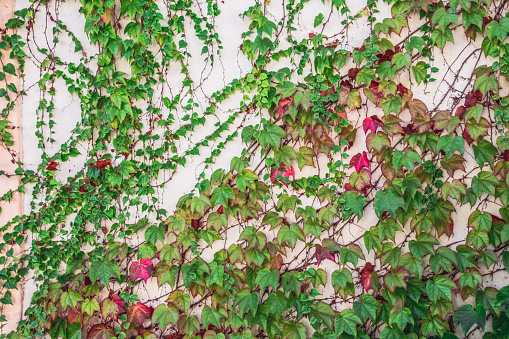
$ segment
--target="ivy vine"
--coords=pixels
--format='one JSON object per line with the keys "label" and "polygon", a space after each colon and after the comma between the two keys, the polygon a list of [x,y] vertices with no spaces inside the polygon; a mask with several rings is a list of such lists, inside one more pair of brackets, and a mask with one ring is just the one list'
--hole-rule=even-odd
{"label": "ivy vine", "polygon": [[[509,338],[509,285],[499,278],[509,271],[509,42],[509,5],[507,0],[369,0],[361,6],[342,0],[274,0],[245,2],[239,16],[244,28],[227,27],[242,43],[235,47],[219,31],[235,4],[226,0],[82,0],[76,3],[59,0],[30,0],[1,30],[0,98],[5,101],[0,118],[0,142],[18,166],[14,174],[0,169],[0,176],[20,176],[22,185],[0,197],[7,204],[17,193],[30,196],[30,210],[2,226],[0,249],[0,308],[12,303],[12,290],[29,281],[37,288],[15,332],[0,334],[0,338],[104,339],[201,338],[357,338],[408,339],[431,338]],[[35,128],[40,160],[36,167],[24,164],[13,149],[11,114],[17,102],[38,97]],[[196,172],[196,183],[173,206],[170,202],[189,171]],[[78,121],[62,142],[59,121],[64,113]],[[71,96],[80,114],[60,105]],[[238,79],[223,76],[234,67],[240,69]],[[356,43],[361,28],[367,30],[362,42]],[[34,84],[29,83],[33,70],[40,71]],[[9,82],[18,75],[22,86]],[[79,16],[80,30],[72,31]],[[79,7],[79,14],[63,15]],[[230,157],[225,150],[240,150]],[[224,58],[237,53],[237,60]]]}

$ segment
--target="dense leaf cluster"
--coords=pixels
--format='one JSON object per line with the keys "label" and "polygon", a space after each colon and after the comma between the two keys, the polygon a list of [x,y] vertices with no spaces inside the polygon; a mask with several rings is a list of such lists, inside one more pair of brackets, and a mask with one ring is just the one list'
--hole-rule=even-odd
{"label": "dense leaf cluster", "polygon": [[[37,169],[30,170],[12,153],[19,166],[14,175],[21,176],[21,186],[4,194],[2,201],[10,201],[15,193],[32,192],[31,210],[4,225],[0,254],[0,305],[11,305],[11,291],[28,278],[38,287],[17,330],[0,338],[158,338],[408,338],[509,338],[509,286],[489,279],[509,269],[509,99],[506,88],[509,77],[509,5],[506,0],[436,0],[368,1],[364,8],[354,14],[344,0],[252,1],[240,15],[246,26],[238,55],[252,68],[209,96],[202,87],[214,69],[221,66],[228,44],[217,31],[225,1],[81,0],[79,12],[88,41],[81,41],[58,14],[62,7],[77,5],[57,0],[33,0],[28,8],[16,12],[2,32],[0,51],[13,62],[2,63],[0,95],[6,102],[0,117],[0,141],[8,151],[13,144],[9,116],[17,99],[33,87],[27,84],[17,89],[9,76],[24,77],[28,59],[39,67],[36,137],[42,155]],[[64,143],[56,142],[58,99],[71,95],[80,104],[80,120]],[[172,206],[161,197],[165,191],[173,194],[181,173],[192,168],[191,159],[201,159],[204,168],[195,187]],[[348,33],[359,23],[370,28],[360,47],[347,48]],[[238,142],[244,146],[227,164],[220,162],[222,150]],[[58,53],[62,39],[78,58],[79,62]],[[311,16],[314,32],[302,32],[299,21]],[[45,43],[37,43],[39,21],[46,21]],[[83,164],[71,175],[62,169],[70,161]],[[203,71],[191,69],[198,52]],[[97,46],[97,54],[88,55],[83,46]]]}

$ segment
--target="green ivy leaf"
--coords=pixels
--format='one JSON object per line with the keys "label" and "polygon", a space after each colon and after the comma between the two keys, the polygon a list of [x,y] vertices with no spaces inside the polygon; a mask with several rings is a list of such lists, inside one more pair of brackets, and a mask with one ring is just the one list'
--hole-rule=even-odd
{"label": "green ivy leaf", "polygon": [[110,285],[109,284],[110,277],[113,276],[120,280],[120,272],[118,264],[114,262],[108,262],[107,260],[100,258],[94,258],[91,263],[90,270],[90,278],[94,283],[98,278],[106,286]]}
{"label": "green ivy leaf", "polygon": [[267,147],[265,146],[270,145],[274,147],[278,147],[280,142],[280,139],[285,137],[287,135],[286,134],[282,128],[274,124],[266,124],[264,130],[260,131],[259,138],[260,143],[263,147]]}
{"label": "green ivy leaf", "polygon": [[313,307],[310,312],[310,317],[315,317],[320,323],[324,323],[329,329],[333,329],[332,328],[333,321],[335,317],[335,313],[332,309],[331,306],[323,302],[319,301]]}
{"label": "green ivy leaf", "polygon": [[490,213],[486,212],[475,211],[469,216],[468,221],[468,225],[476,230],[483,230],[488,231],[491,229],[492,221],[492,217]]}
{"label": "green ivy leaf", "polygon": [[145,240],[149,243],[156,245],[157,240],[159,240],[163,243],[164,242],[165,232],[164,228],[156,226],[157,225],[151,225],[145,232]]}
{"label": "green ivy leaf", "polygon": [[256,292],[252,292],[252,293],[247,289],[243,289],[237,293],[234,303],[235,306],[239,305],[239,310],[242,315],[246,313],[246,311],[251,310],[253,314],[257,314],[256,313],[258,309],[258,296]]}
{"label": "green ivy leaf", "polygon": [[67,335],[68,335],[67,339],[81,339],[82,337],[82,332],[81,325],[79,322],[75,322],[71,324],[70,324],[68,328],[67,329]]}
{"label": "green ivy leaf", "polygon": [[362,218],[366,197],[356,192],[352,191],[347,191],[341,196],[340,201],[343,205],[343,220],[348,219],[352,214],[356,214],[359,220]]}
{"label": "green ivy leaf", "polygon": [[[341,269],[343,270],[335,270],[332,274],[331,279],[331,283],[334,288],[336,292],[341,288],[344,288],[348,283],[352,283],[352,275],[349,269],[345,268]],[[359,313],[359,312],[356,311],[357,314],[362,317]],[[355,302],[354,304],[354,311],[355,309]]]}
{"label": "green ivy leaf", "polygon": [[404,152],[399,150],[396,151],[393,156],[393,162],[394,168],[395,168],[397,172],[403,166],[405,166],[408,170],[413,171],[415,162],[422,164],[422,162],[421,158],[418,153],[412,150],[408,149],[407,148]]}
{"label": "green ivy leaf", "polygon": [[495,20],[491,21],[488,25],[487,28],[487,32],[486,32],[488,37],[493,40],[495,38],[496,38],[502,42],[503,42],[509,32],[509,18],[505,17],[501,17],[499,22]]}
{"label": "green ivy leaf", "polygon": [[266,236],[263,232],[257,231],[257,229],[256,228],[252,226],[248,226],[248,227],[244,229],[242,233],[240,235],[239,240],[246,240],[248,243],[249,248],[258,248],[261,252],[264,247],[265,247],[266,243]]}
{"label": "green ivy leaf", "polygon": [[50,330],[49,332],[51,339],[67,339],[67,324],[64,320],[59,317],[57,317],[53,323],[52,322]]}
{"label": "green ivy leaf", "polygon": [[389,188],[384,191],[386,192],[381,191],[377,191],[376,196],[375,194],[374,204],[376,215],[380,218],[384,211],[388,211],[392,217],[396,217],[396,211],[400,208],[405,209],[405,202],[401,196],[394,188]]}
{"label": "green ivy leaf", "polygon": [[[364,321],[369,318],[374,321],[376,317],[376,313],[381,307],[380,303],[372,296],[368,294],[361,294],[359,297],[359,301],[354,301],[353,305],[353,309],[355,313],[359,316],[362,321]],[[334,272],[340,272],[339,270]],[[345,270],[347,269],[342,269]],[[334,282],[334,277],[333,280]]]}
{"label": "green ivy leaf", "polygon": [[463,138],[459,136],[454,137],[453,135],[447,135],[439,138],[437,145],[437,152],[443,150],[445,153],[447,159],[451,158],[455,151],[457,151],[461,154],[463,154],[465,150],[465,142]]}
{"label": "green ivy leaf", "polygon": [[485,329],[486,317],[486,310],[483,305],[477,304],[475,311],[471,304],[466,304],[457,309],[455,313],[453,318],[455,323],[459,323],[464,334],[466,336],[471,327],[476,324],[480,326],[483,331]]}
{"label": "green ivy leaf", "polygon": [[289,247],[294,248],[297,241],[298,240],[304,241],[304,235],[302,230],[297,223],[293,223],[289,226],[285,225],[281,227],[281,228],[278,233],[278,239],[280,243],[286,242],[291,246]]}
{"label": "green ivy leaf", "polygon": [[296,92],[297,89],[295,88],[293,83],[289,81],[283,81],[278,85],[276,93],[279,94],[281,94],[281,97],[284,98],[288,97],[292,95]]}
{"label": "green ivy leaf", "polygon": [[405,48],[407,52],[411,55],[412,55],[413,51],[413,49],[417,49],[419,53],[421,53],[425,44],[426,44],[423,38],[418,36],[411,36],[409,39],[405,40]]}
{"label": "green ivy leaf", "polygon": [[449,27],[446,27],[444,31],[437,29],[433,30],[432,34],[432,38],[433,40],[440,49],[443,50],[447,41],[454,42],[454,39],[452,31]]}
{"label": "green ivy leaf", "polygon": [[210,200],[206,195],[202,194],[201,193],[200,197],[193,197],[191,200],[191,210],[197,212],[201,215],[205,214],[205,209],[208,207],[212,207],[211,201]]}
{"label": "green ivy leaf", "polygon": [[407,339],[407,336],[397,327],[386,326],[382,331],[380,335],[380,339]]}
{"label": "green ivy leaf", "polygon": [[278,320],[282,315],[282,313],[286,306],[286,298],[282,291],[277,291],[277,293],[272,292],[269,295],[266,302],[267,308],[270,314],[277,318]]}
{"label": "green ivy leaf", "polygon": [[411,311],[407,308],[402,309],[400,308],[393,308],[390,313],[389,320],[389,324],[392,326],[396,325],[398,327],[402,330],[404,330],[408,323],[412,324],[413,326],[414,322],[414,318],[412,316]]}
{"label": "green ivy leaf", "polygon": [[475,245],[473,246],[478,249],[483,246],[486,247],[489,245],[489,240],[488,235],[486,232],[482,231],[470,231],[467,235],[466,241],[468,245],[469,244]]}
{"label": "green ivy leaf", "polygon": [[15,67],[12,63],[8,63],[3,66],[3,71],[6,73],[16,76],[16,72]]}
{"label": "green ivy leaf", "polygon": [[277,208],[282,210],[285,215],[288,210],[294,210],[297,202],[297,198],[295,195],[289,196],[288,194],[284,194],[279,198]]}
{"label": "green ivy leaf", "polygon": [[404,67],[410,67],[411,63],[411,58],[409,54],[400,52],[393,55],[391,62],[399,69],[403,68]]}
{"label": "green ivy leaf", "polygon": [[384,61],[376,68],[376,72],[382,80],[388,77],[389,79],[393,79],[395,76],[398,68],[397,66],[392,64],[391,61]]}
{"label": "green ivy leaf", "polygon": [[497,148],[493,146],[490,142],[484,139],[477,144],[473,144],[472,146],[474,153],[475,159],[478,165],[482,168],[487,161],[490,166],[492,170],[493,168],[494,156],[499,154]]}
{"label": "green ivy leaf", "polygon": [[204,328],[208,328],[210,324],[214,325],[215,327],[220,328],[221,326],[221,319],[223,318],[227,318],[228,315],[226,311],[222,307],[218,307],[218,309],[217,310],[209,306],[205,306],[202,311],[201,317],[203,322]]}
{"label": "green ivy leaf", "polygon": [[428,280],[426,284],[426,290],[431,301],[436,301],[438,297],[442,297],[450,301],[451,299],[451,290],[456,288],[456,284],[446,277],[440,275],[433,277],[433,280]]}
{"label": "green ivy leaf", "polygon": [[228,205],[228,199],[235,199],[235,196],[231,187],[228,185],[223,184],[219,187],[216,187],[213,191],[212,199],[211,199],[213,207],[214,205],[220,204],[225,207],[229,206]]}
{"label": "green ivy leaf", "polygon": [[456,264],[457,262],[455,253],[447,247],[440,247],[435,254],[430,256],[430,267],[435,273],[439,273],[441,268],[446,272],[451,272],[453,267],[452,268],[452,264]]}
{"label": "green ivy leaf", "polygon": [[169,303],[166,305],[162,304],[156,307],[152,315],[152,324],[157,325],[163,332],[169,324],[177,324],[179,317],[179,313],[176,307],[173,304]]}
{"label": "green ivy leaf", "polygon": [[399,114],[401,112],[402,108],[402,99],[400,95],[396,95],[388,95],[387,97],[380,101],[380,107],[382,107],[384,111],[385,116],[387,116],[392,112],[396,112],[394,113]]}
{"label": "green ivy leaf", "polygon": [[356,325],[361,324],[361,320],[352,310],[345,309],[340,314],[336,314],[335,319],[335,333],[340,336],[343,332],[351,335],[356,336]]}
{"label": "green ivy leaf", "polygon": [[322,23],[324,19],[324,15],[321,13],[319,13],[314,19],[314,27],[316,27]]}
{"label": "green ivy leaf", "polygon": [[345,265],[349,262],[353,264],[355,268],[356,267],[358,263],[358,259],[365,260],[364,254],[363,254],[362,250],[359,245],[355,244],[350,244],[352,245],[342,247],[341,251],[341,255],[340,255],[343,265]]}
{"label": "green ivy leaf", "polygon": [[299,148],[299,152],[295,156],[298,163],[298,166],[301,171],[303,167],[307,165],[310,166],[314,166],[313,161],[313,159],[315,155],[312,149],[308,147],[304,146],[303,146]]}
{"label": "green ivy leaf", "polygon": [[258,175],[252,171],[247,169],[245,169],[235,177],[236,184],[240,191],[245,192],[246,188],[250,188],[254,189],[254,181],[258,179]]}
{"label": "green ivy leaf", "polygon": [[485,73],[483,74],[477,78],[474,84],[474,90],[479,90],[481,91],[483,95],[485,95],[491,90],[495,93],[499,92],[498,91],[498,82],[494,75],[489,75]]}
{"label": "green ivy leaf", "polygon": [[95,298],[91,298],[93,299],[85,299],[83,303],[81,308],[82,310],[82,312],[86,313],[91,316],[95,314],[94,313],[95,311],[99,312],[100,310],[99,304]]}
{"label": "green ivy leaf", "polygon": [[279,274],[278,270],[272,270],[272,271],[267,268],[264,268],[257,274],[256,278],[255,283],[260,286],[260,289],[262,293],[263,293],[268,286],[271,286],[274,291],[276,290],[279,280]]}
{"label": "green ivy leaf", "polygon": [[76,308],[78,301],[82,301],[83,299],[81,295],[77,292],[70,290],[62,293],[60,299],[60,304],[61,306],[64,311],[68,308],[66,307]]}
{"label": "green ivy leaf", "polygon": [[424,61],[420,61],[414,66],[412,66],[412,69],[415,79],[417,82],[419,84],[425,80],[427,73],[426,67],[426,63]]}
{"label": "green ivy leaf", "polygon": [[460,180],[456,179],[451,182],[446,182],[442,187],[442,195],[444,200],[445,200],[450,196],[458,201],[460,201],[461,195],[465,195],[467,193],[466,190],[465,186]]}
{"label": "green ivy leaf", "polygon": [[128,160],[125,160],[121,162],[118,167],[118,172],[122,174],[123,176],[128,177],[130,173],[131,174],[136,172],[136,170],[133,163],[132,162]]}
{"label": "green ivy leaf", "polygon": [[365,84],[369,86],[370,85],[372,80],[376,80],[376,77],[374,72],[371,68],[367,67],[362,67],[358,73],[356,77],[356,81],[358,85]]}
{"label": "green ivy leaf", "polygon": [[484,192],[490,195],[495,195],[495,186],[498,185],[498,180],[491,172],[481,171],[472,179],[472,189],[474,193],[477,197],[481,197]]}
{"label": "green ivy leaf", "polygon": [[449,24],[453,23],[457,24],[457,15],[453,12],[455,11],[448,11],[443,7],[438,9],[437,9],[433,15],[432,19],[432,23],[433,25],[438,24],[441,30],[445,32],[445,30]]}
{"label": "green ivy leaf", "polygon": [[434,316],[431,318],[427,318],[423,320],[421,328],[423,335],[427,336],[433,333],[439,336],[440,337],[444,336],[444,332],[448,330],[449,330],[449,325],[445,322],[438,316]]}

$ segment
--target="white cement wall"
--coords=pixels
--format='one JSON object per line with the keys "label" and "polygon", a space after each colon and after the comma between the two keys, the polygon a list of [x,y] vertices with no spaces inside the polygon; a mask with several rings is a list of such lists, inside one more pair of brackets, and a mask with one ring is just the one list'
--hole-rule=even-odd
{"label": "white cement wall", "polygon": [[[217,31],[224,47],[217,63],[212,67],[204,62],[200,52],[202,45],[193,39],[193,24],[190,19],[185,21],[190,52],[193,57],[188,60],[192,78],[198,84],[204,69],[207,78],[197,93],[198,99],[204,106],[212,93],[228,84],[232,79],[241,77],[250,72],[251,64],[239,50],[242,40],[240,34],[248,30],[249,20],[240,18],[239,14],[256,2],[249,0],[224,0],[219,5],[222,12],[216,20]],[[408,71],[398,75],[399,80],[413,91],[415,97],[425,102],[429,109],[446,110],[451,107],[453,98],[458,93],[453,93],[437,107],[441,95],[450,85],[440,79],[444,78],[450,83],[455,76],[452,72],[445,73],[448,64],[452,69],[457,69],[467,55],[480,46],[481,39],[471,42],[457,29],[454,33],[455,45],[448,43],[444,50],[445,60],[437,49],[435,56],[435,66],[441,69],[435,76],[439,81],[425,85],[415,86],[410,79]],[[39,65],[45,56],[33,50],[34,55],[28,57],[23,81],[27,94],[22,101],[23,119],[23,137],[25,169],[37,169],[42,151],[36,147],[38,141],[36,137],[37,107],[41,98],[39,88],[35,85],[40,79]],[[57,124],[52,135],[56,142],[46,144],[46,151],[50,156],[69,138],[80,119],[80,104],[78,99],[67,92],[65,84],[60,81],[54,84],[56,90],[54,119]],[[197,175],[206,168],[203,161],[208,154],[188,159],[185,169],[181,168],[164,189],[157,191],[161,206],[170,212],[174,210],[180,196],[191,191],[197,182]],[[85,20],[78,12],[80,6],[79,1],[69,0],[58,4],[51,0],[47,9],[53,16],[58,16],[81,41],[87,57],[98,53],[97,46],[86,45],[88,40],[83,32]],[[183,152],[190,142],[200,140],[212,131],[217,121],[226,121],[230,110],[238,109],[241,95],[236,95],[219,106],[217,120],[212,116],[205,126],[197,129],[189,140],[180,142],[179,147]],[[309,33],[319,33],[321,27],[313,28],[313,20],[318,11],[328,13],[330,7],[319,0],[312,0],[305,7],[312,9],[299,15],[296,21],[300,29],[292,34],[298,40],[307,37]],[[338,36],[341,46],[349,50],[360,46],[371,30],[365,19],[361,19],[349,28],[344,36]],[[456,205],[457,213],[453,215],[455,234],[449,239],[443,236],[440,240],[444,243],[465,241],[467,231],[467,219],[472,209],[468,205],[461,207]],[[371,205],[361,220],[355,225],[350,225],[342,240],[346,243],[356,238],[371,226],[375,225],[378,220]],[[46,9],[41,7],[36,18],[32,37],[43,46],[53,39],[50,26],[46,26]],[[206,170],[209,175],[216,168],[229,168],[230,158],[241,153],[244,147],[239,137],[224,150],[213,167]],[[63,61],[78,63],[82,53],[73,53],[73,43],[62,33],[59,45],[52,46]],[[57,177],[61,180],[81,170],[86,158],[82,156],[61,165]],[[152,277],[147,286],[139,286],[137,291],[142,301],[150,299],[169,291],[157,288],[156,280]],[[177,91],[181,77],[180,68],[176,67],[166,76],[170,80],[168,88],[164,88],[164,93],[169,95],[170,90]],[[365,116],[376,114],[383,117],[383,111],[369,104],[361,109],[359,120],[354,122],[358,128]],[[497,275],[485,278],[485,286],[501,287],[507,285],[507,276]],[[332,36],[339,31],[341,18],[334,12],[331,22],[323,33]],[[350,151],[352,155],[365,150],[365,137],[361,127],[354,145]],[[281,18],[281,1],[271,0],[267,10],[276,18]],[[31,295],[37,287],[30,278],[26,283],[25,309],[29,306]],[[347,0],[352,13],[356,13],[366,6],[366,1]],[[324,261],[320,267],[330,275],[338,266],[330,261]],[[380,20],[391,15],[388,7],[380,2],[378,16]],[[460,75],[466,78],[470,77],[475,62],[474,58]],[[469,169],[475,166],[472,152],[468,149],[465,155]],[[301,172],[296,169],[296,176],[315,174],[315,169],[308,167]],[[24,202],[25,212],[30,211],[31,194],[28,190]],[[23,9],[31,3],[27,0],[16,0],[16,9]],[[489,203],[484,209],[498,216],[498,206]],[[400,37],[393,36],[394,43],[404,40],[409,30],[404,28]],[[411,30],[423,23],[414,17],[410,22]],[[260,117],[253,114],[244,125],[258,122]],[[269,66],[270,70],[291,65],[282,62]],[[462,91],[466,80],[460,79],[456,84],[457,91]],[[87,145],[81,145],[79,151],[85,155],[91,147]],[[329,281],[323,293],[327,295],[333,291]],[[205,250],[204,257],[211,259],[214,250]],[[400,116],[405,122],[411,119],[407,111]],[[275,230],[266,235],[270,239],[278,235]],[[168,178],[168,174],[159,178],[161,183]],[[339,310],[349,305],[333,305]],[[459,54],[459,46],[468,47]],[[49,136],[50,130],[44,129],[44,136]],[[159,7],[164,8],[164,1],[159,0]],[[26,37],[26,31],[21,30],[20,34]],[[326,168],[324,157],[321,169]],[[48,116],[40,117],[48,122]],[[137,238],[133,237],[132,242],[136,244]],[[373,252],[366,257],[372,259]],[[400,234],[401,241],[406,234]],[[141,231],[139,239],[144,239]],[[458,171],[457,176],[465,175]],[[167,113],[163,107],[162,114]],[[407,224],[406,232],[410,231]],[[127,70],[127,64],[122,66]],[[218,246],[225,246],[218,242]]]}

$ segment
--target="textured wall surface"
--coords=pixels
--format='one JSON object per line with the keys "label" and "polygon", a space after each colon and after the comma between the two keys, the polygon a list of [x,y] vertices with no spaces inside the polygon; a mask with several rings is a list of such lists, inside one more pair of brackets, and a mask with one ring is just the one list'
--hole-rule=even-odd
{"label": "textured wall surface", "polygon": [[[219,35],[225,47],[222,52],[221,63],[211,67],[205,66],[207,76],[201,89],[204,94],[202,101],[206,102],[206,97],[235,78],[242,76],[251,70],[251,65],[238,50],[242,40],[240,34],[247,29],[248,23],[237,15],[251,5],[252,1],[226,0],[221,7],[222,12],[216,24]],[[38,89],[34,86],[27,94],[10,117],[13,124],[18,127],[13,132],[15,143],[15,152],[21,152],[24,144],[23,157],[27,169],[36,169],[40,159],[41,151],[37,146],[35,112],[40,100]],[[186,166],[186,170],[180,171],[158,194],[167,211],[173,211],[180,196],[192,190],[197,180],[196,176],[204,169],[204,156],[190,159]],[[58,124],[52,135],[56,142],[45,149],[50,154],[59,148],[61,143],[67,140],[80,118],[80,102],[69,96],[62,95],[55,104],[54,119]],[[408,74],[402,74],[400,81],[407,84],[417,98],[425,102],[428,107],[447,109],[453,99],[451,95],[441,103],[436,99],[449,85],[445,82],[438,81],[427,85],[412,85]],[[481,41],[469,42],[462,32],[455,32],[455,45],[447,44],[444,54],[452,56],[448,63],[442,61],[444,66],[435,77],[440,79],[449,77],[445,72],[450,68],[458,67],[466,56],[481,44]],[[50,6],[49,11],[59,10],[59,16],[73,32],[81,34],[78,38],[83,42],[88,40],[83,32],[84,18],[78,14],[79,1],[67,1],[57,9]],[[12,326],[19,317],[22,306],[26,309],[30,304],[30,297],[37,287],[29,278],[26,283],[26,294],[23,300],[23,287],[13,297],[14,305],[6,312]],[[441,237],[442,243],[464,242],[468,230],[466,220],[470,212],[470,207],[466,205],[462,207],[457,206],[457,213],[453,215],[456,228],[452,238]],[[2,205],[3,211],[0,217],[0,223],[4,223],[21,212],[30,208],[31,195],[28,190],[24,198],[18,193],[9,205]],[[360,23],[350,29],[342,40],[343,47],[350,49],[360,46],[369,33],[369,27]],[[346,242],[356,238],[366,229],[376,224],[377,218],[373,209],[365,211],[364,217],[356,225],[352,225],[344,236]],[[228,168],[231,157],[239,154],[243,147],[240,140],[236,143],[230,144],[217,160],[215,166],[205,171],[209,174],[218,167]],[[30,2],[26,0],[10,0],[0,0],[0,27],[15,9],[23,8]],[[39,80],[38,67],[35,62],[31,62],[29,55],[26,67],[24,82],[24,87],[28,88]],[[136,291],[142,300],[152,299],[158,294],[165,293],[157,288],[156,278],[151,278],[146,286]],[[294,34],[306,36],[310,33],[316,33],[312,23],[316,13],[309,12],[299,17],[301,31]],[[64,164],[60,171],[63,178],[82,169],[84,159],[78,157],[74,162]],[[64,41],[58,45],[60,55],[65,55],[67,63],[79,61],[79,56],[68,51],[71,47]],[[487,286],[501,287],[507,284],[507,276],[484,276]],[[2,178],[0,182],[0,194],[19,185],[18,177],[14,176],[10,179]],[[0,167],[8,172],[17,168],[11,162],[10,156],[0,149]],[[355,154],[365,149],[365,136],[359,133],[350,153]],[[194,66],[189,69],[197,72],[191,75],[198,79],[203,76],[200,56],[189,61]],[[198,140],[214,128],[215,121],[211,121],[195,133],[194,137]],[[221,109],[227,116],[228,109],[234,109],[240,98],[234,97],[226,102]],[[34,27],[35,37],[42,40],[45,28],[43,20],[38,20],[40,27]],[[351,11],[355,12],[365,6],[365,1],[349,0]],[[330,275],[337,267],[330,260],[320,266]],[[97,46],[84,46],[84,52],[90,56],[97,52]],[[57,94],[66,91],[65,84],[57,83],[55,86]],[[297,171],[296,175],[310,175],[315,169],[306,168],[301,172]],[[199,56],[201,45],[197,44],[195,53],[191,42],[191,55]],[[472,154],[464,154],[470,165],[476,165]],[[498,214],[498,206],[487,206],[485,210]],[[465,76],[469,76],[475,66],[464,67]],[[380,18],[389,14],[380,3]],[[325,8],[321,1],[313,0],[317,8]],[[328,282],[324,294],[332,292],[332,286]],[[274,13],[277,13],[277,1],[272,1]],[[456,46],[472,46],[460,52]],[[182,76],[177,69],[174,75],[176,79]],[[213,255],[213,251],[205,251],[204,255]],[[345,308],[341,305],[334,305],[337,310]],[[79,149],[84,155],[88,149]],[[461,88],[461,80],[455,85]],[[26,32],[21,31],[21,35],[26,37]],[[276,236],[274,231],[268,238]],[[278,67],[288,66],[279,63]],[[323,159],[323,166],[328,160]],[[188,22],[190,31],[192,27]]]}

